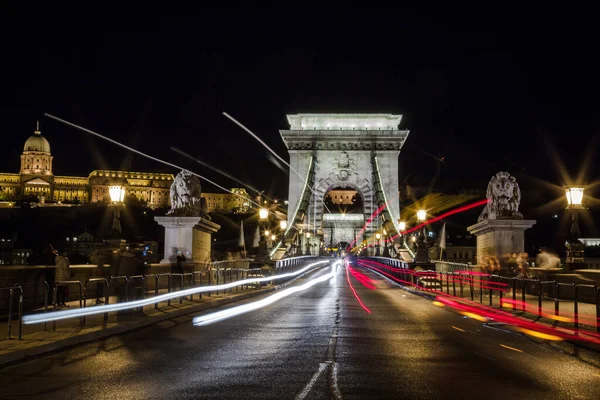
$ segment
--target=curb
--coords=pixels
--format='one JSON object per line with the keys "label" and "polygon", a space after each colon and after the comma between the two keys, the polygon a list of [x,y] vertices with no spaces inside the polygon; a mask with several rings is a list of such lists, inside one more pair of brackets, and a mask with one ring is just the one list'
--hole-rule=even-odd
{"label": "curb", "polygon": [[6,367],[33,359],[37,357],[68,348],[136,330],[153,324],[185,315],[259,296],[265,294],[282,289],[307,274],[313,272],[317,269],[328,265],[318,266],[286,282],[269,288],[261,289],[255,292],[245,293],[208,301],[188,308],[175,310],[164,314],[150,317],[143,319],[125,322],[96,331],[74,336],[64,339],[26,349],[17,350],[0,356],[0,368]]}

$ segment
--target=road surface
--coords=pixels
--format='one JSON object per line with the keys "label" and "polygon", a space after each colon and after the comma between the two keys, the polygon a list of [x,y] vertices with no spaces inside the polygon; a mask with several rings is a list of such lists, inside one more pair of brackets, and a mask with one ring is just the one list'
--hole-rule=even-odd
{"label": "road surface", "polygon": [[[356,297],[347,281],[346,268],[340,267],[333,278],[258,310],[207,326],[193,327],[191,317],[184,317],[126,334],[75,348],[0,370],[0,398],[79,399],[318,399],[465,399],[469,398],[592,399],[600,397],[600,371],[597,367],[533,341],[483,324],[435,305],[431,301],[399,289],[373,273],[357,268],[372,281],[362,279],[369,288],[350,275]],[[324,268],[294,282],[293,287],[330,272],[331,268]]]}

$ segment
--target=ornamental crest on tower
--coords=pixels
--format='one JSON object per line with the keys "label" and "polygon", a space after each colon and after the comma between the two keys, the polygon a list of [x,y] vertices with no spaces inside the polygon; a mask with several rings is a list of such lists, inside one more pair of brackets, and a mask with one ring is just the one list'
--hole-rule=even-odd
{"label": "ornamental crest on tower", "polygon": [[349,157],[348,153],[346,151],[342,151],[334,161],[334,170],[339,180],[345,181],[349,179],[350,175],[356,173],[356,167],[355,160]]}

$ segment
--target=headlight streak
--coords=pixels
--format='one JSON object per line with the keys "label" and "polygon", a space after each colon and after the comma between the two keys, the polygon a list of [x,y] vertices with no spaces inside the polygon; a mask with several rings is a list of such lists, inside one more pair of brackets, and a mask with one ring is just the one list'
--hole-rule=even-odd
{"label": "headlight streak", "polygon": [[234,307],[229,309],[216,312],[206,315],[195,317],[192,322],[196,326],[204,326],[218,322],[265,307],[293,294],[307,289],[321,282],[331,279],[335,276],[337,270],[336,265],[339,261],[332,265],[332,272],[317,278],[315,278],[302,285],[289,288],[268,297],[264,299],[247,304]]}
{"label": "headlight streak", "polygon": [[263,282],[297,276],[317,266],[330,263],[330,261],[320,261],[308,265],[298,271],[266,277],[258,278],[251,278],[216,286],[207,286],[192,288],[139,300],[122,303],[67,310],[55,311],[23,316],[23,324],[31,324],[49,322],[73,318],[126,310],[142,307],[184,296],[212,291],[229,289],[237,286],[259,282]]}

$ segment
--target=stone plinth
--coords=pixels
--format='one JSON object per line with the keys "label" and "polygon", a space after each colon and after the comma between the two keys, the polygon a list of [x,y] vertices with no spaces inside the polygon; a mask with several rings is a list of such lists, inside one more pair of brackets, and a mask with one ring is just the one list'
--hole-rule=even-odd
{"label": "stone plinth", "polygon": [[162,263],[177,262],[177,254],[179,250],[185,257],[187,261],[191,261],[199,263],[205,263],[211,260],[211,252],[212,234],[216,232],[220,229],[220,225],[200,217],[185,217],[164,216],[160,217],[155,217],[155,221],[165,228],[164,258],[160,261]]}
{"label": "stone plinth", "polygon": [[513,219],[495,219],[482,221],[467,228],[469,232],[477,237],[477,256],[478,264],[485,256],[493,256],[500,257],[508,253],[520,253],[524,252],[524,231],[532,227],[536,222],[535,220]]}

